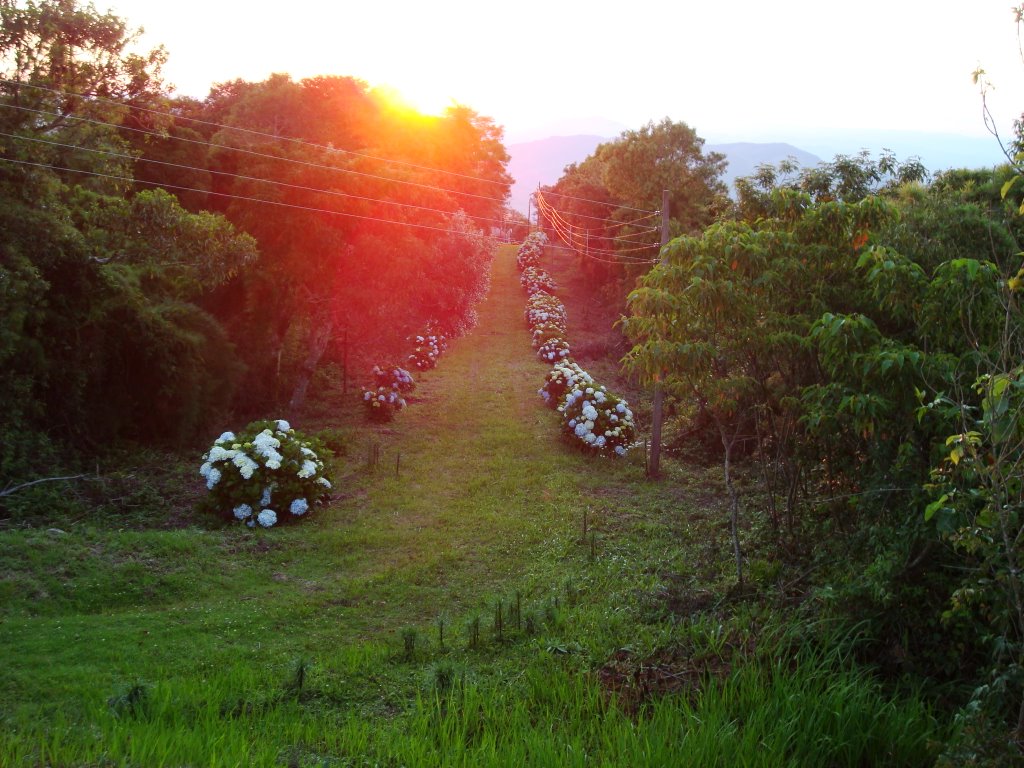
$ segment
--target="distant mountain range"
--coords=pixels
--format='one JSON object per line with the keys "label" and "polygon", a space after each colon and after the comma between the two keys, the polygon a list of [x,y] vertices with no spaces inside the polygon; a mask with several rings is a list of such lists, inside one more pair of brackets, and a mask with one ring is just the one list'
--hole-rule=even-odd
{"label": "distant mountain range", "polygon": [[[547,185],[555,183],[561,176],[566,166],[586,159],[600,144],[612,140],[606,137],[591,135],[554,136],[532,141],[511,144],[507,147],[510,157],[508,169],[514,180],[510,203],[513,209],[526,213],[529,195],[541,184]],[[728,164],[723,180],[730,189],[735,178],[752,174],[758,165],[765,163],[774,164],[793,156],[802,166],[815,166],[821,161],[819,157],[786,143],[765,143],[738,142],[725,144],[705,144],[705,151],[719,152],[726,156]]]}
{"label": "distant mountain range", "polygon": [[[737,142],[705,144],[705,150],[720,152],[726,156],[728,164],[723,180],[732,193],[734,178],[750,175],[761,163],[775,163],[793,156],[801,166],[816,166],[824,158],[831,159],[837,154],[854,154],[867,147],[875,157],[884,148],[891,149],[901,161],[917,155],[930,171],[959,167],[990,167],[1003,161],[994,139],[952,135],[909,132],[887,132],[875,131],[851,136],[806,136],[797,140],[811,152],[786,142]],[[540,184],[554,184],[561,176],[567,165],[584,160],[602,143],[614,139],[604,136],[588,134],[554,136],[507,144],[510,160],[508,168],[515,182],[512,188],[510,206],[526,214],[529,195]]]}

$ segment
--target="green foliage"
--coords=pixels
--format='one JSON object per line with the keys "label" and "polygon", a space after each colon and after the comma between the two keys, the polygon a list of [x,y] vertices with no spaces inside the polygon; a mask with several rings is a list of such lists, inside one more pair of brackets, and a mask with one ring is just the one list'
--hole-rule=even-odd
{"label": "green foliage", "polygon": [[[992,461],[983,414],[996,403],[974,379],[998,360],[1019,360],[1021,352],[1008,350],[1007,339],[1020,339],[1021,319],[1006,289],[1020,265],[1003,207],[967,198],[962,188],[906,186],[915,169],[845,157],[788,183],[767,172],[741,189],[741,209],[751,218],[714,224],[699,238],[678,238],[666,249],[667,261],[646,275],[630,297],[631,315],[623,324],[636,343],[625,363],[648,381],[658,381],[718,429],[728,463],[732,438],[743,433],[761,463],[769,529],[795,547],[807,547],[827,572],[820,610],[866,623],[869,653],[891,673],[922,672],[950,682],[982,675],[989,647],[983,636],[1008,638],[1009,621],[991,612],[947,612],[950,594],[962,605],[970,594],[991,607],[993,585],[1012,591],[1005,536],[996,536],[994,508],[987,512],[976,468],[1017,464]],[[956,461],[958,481],[929,495],[929,470],[940,455]],[[980,592],[972,577],[961,584],[944,538],[964,550],[969,571],[990,586]],[[925,409],[922,401],[944,393],[957,393],[957,399],[941,398]],[[1001,500],[1012,535],[1016,541],[1015,519]],[[843,562],[833,560],[837,545],[847,552]],[[967,455],[979,457],[969,479]],[[1016,380],[1013,368],[999,368],[1009,379]]]}

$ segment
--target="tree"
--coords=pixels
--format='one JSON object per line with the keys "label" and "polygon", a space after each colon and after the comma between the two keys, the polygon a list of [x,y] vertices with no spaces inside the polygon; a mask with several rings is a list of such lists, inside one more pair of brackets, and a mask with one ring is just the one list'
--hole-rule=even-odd
{"label": "tree", "polygon": [[[126,51],[136,38],[121,19],[69,0],[45,0],[37,3],[0,2],[0,60],[3,64],[0,119],[13,137],[0,146],[0,278],[5,319],[0,334],[0,397],[21,405],[4,424],[4,443],[19,444],[18,434],[45,432],[83,445],[129,436],[152,442],[171,442],[191,437],[227,406],[241,366],[221,325],[197,303],[256,259],[255,243],[217,215],[187,213],[166,192],[146,191],[132,196],[132,147],[119,133],[125,121],[141,119],[139,106],[161,101],[159,70],[165,56],[160,48],[143,57]],[[6,471],[20,460],[12,454],[3,456]]]}
{"label": "tree", "polygon": [[[650,123],[635,131],[627,131],[613,141],[602,144],[583,162],[568,166],[556,185],[542,189],[545,199],[563,223],[561,229],[577,233],[576,251],[583,251],[583,232],[590,249],[601,254],[600,260],[581,257],[581,267],[601,282],[616,281],[637,276],[640,268],[629,265],[651,260],[657,253],[658,236],[652,233],[659,223],[653,215],[643,213],[661,209],[663,189],[669,191],[670,230],[673,236],[696,233],[713,222],[727,207],[726,188],[719,178],[727,162],[721,154],[703,152],[704,141],[687,124],[666,119],[658,123]],[[556,232],[551,230],[550,235],[557,241]]]}
{"label": "tree", "polygon": [[460,106],[439,119],[399,111],[360,81],[341,77],[321,77],[295,82],[283,74],[256,84],[236,82],[215,89],[207,103],[210,112],[202,118],[223,125],[212,135],[209,162],[214,200],[231,220],[258,238],[262,257],[260,268],[231,287],[219,314],[236,338],[248,337],[243,353],[260,383],[247,390],[253,404],[287,401],[294,409],[302,402],[315,369],[332,354],[334,337],[343,334],[363,348],[377,347],[377,356],[429,323],[449,323],[456,329],[483,264],[472,262],[472,275],[461,273],[461,250],[452,244],[450,232],[500,223],[509,181],[504,169],[507,158],[494,122]]}

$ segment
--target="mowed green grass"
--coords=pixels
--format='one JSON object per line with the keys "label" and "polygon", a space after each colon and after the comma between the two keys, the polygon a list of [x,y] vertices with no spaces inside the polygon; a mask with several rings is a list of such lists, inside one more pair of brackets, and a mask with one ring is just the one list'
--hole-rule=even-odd
{"label": "mowed green grass", "polygon": [[[918,701],[889,698],[867,676],[818,658],[796,668],[736,664],[719,621],[669,610],[666,595],[712,592],[728,580],[729,556],[714,482],[696,470],[670,466],[668,483],[645,482],[638,457],[617,462],[585,457],[559,440],[556,417],[535,394],[547,370],[531,352],[512,248],[503,248],[495,261],[492,288],[474,332],[455,341],[436,369],[419,376],[412,406],[383,428],[364,423],[354,398],[330,420],[349,429],[350,445],[337,464],[337,499],[298,524],[264,531],[222,525],[197,515],[193,526],[156,530],[121,530],[116,516],[89,516],[58,532],[41,528],[0,530],[0,765],[98,766],[401,765],[802,765],[804,757],[826,754],[834,765],[924,765],[941,728]],[[665,648],[684,648],[727,671],[636,707],[621,707],[595,671],[616,652],[640,660]],[[799,725],[817,712],[815,733]],[[313,432],[324,424],[294,422]]]}

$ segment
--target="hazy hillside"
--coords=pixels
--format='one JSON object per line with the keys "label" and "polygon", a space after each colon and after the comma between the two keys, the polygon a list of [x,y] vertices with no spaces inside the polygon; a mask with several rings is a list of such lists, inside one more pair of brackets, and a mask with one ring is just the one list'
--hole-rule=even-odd
{"label": "hazy hillside", "polygon": [[572,135],[568,136],[554,136],[537,140],[507,145],[510,158],[508,169],[515,182],[512,189],[510,206],[526,214],[529,195],[540,184],[553,184],[559,179],[566,165],[583,160],[593,152],[599,144],[610,139],[594,135]]}

